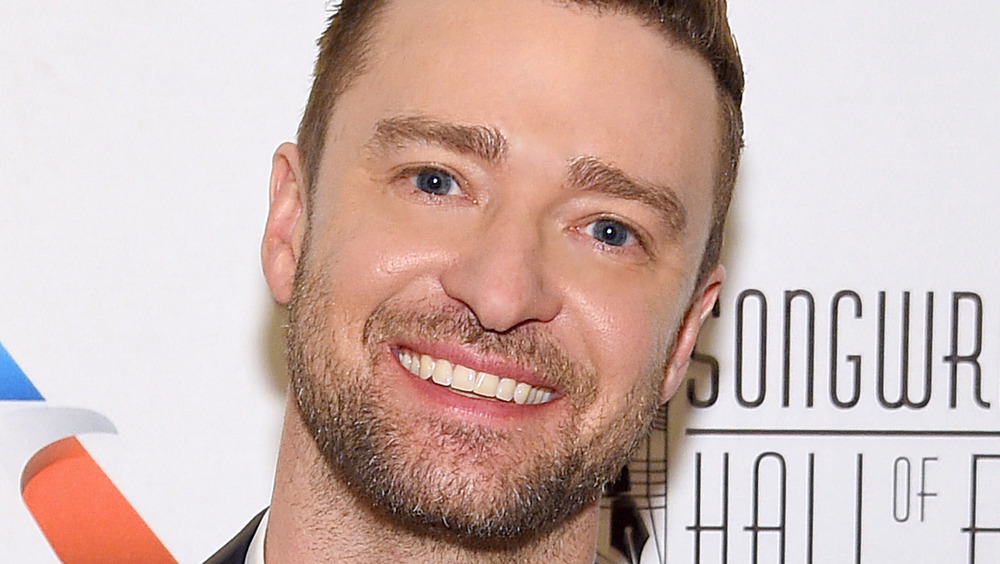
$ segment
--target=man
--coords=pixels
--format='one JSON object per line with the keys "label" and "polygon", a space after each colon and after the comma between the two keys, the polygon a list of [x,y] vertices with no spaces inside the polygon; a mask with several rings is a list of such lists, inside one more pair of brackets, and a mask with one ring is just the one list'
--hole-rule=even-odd
{"label": "man", "polygon": [[291,385],[271,507],[262,521],[253,523],[215,558],[219,562],[594,562],[600,488],[625,464],[657,407],[669,399],[683,378],[700,327],[716,300],[724,274],[718,262],[721,232],[741,146],[742,69],[725,20],[725,1],[656,2],[519,0],[346,1],[321,40],[316,78],[296,145],[282,145],[274,156],[262,257],[264,273],[276,301],[289,305],[288,350]]}

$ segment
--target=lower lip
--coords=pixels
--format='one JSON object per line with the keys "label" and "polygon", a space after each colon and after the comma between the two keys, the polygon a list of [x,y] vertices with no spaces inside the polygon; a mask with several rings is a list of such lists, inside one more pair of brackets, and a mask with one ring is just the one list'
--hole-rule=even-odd
{"label": "lower lip", "polygon": [[430,380],[424,380],[413,374],[400,363],[396,354],[391,350],[386,353],[387,359],[395,368],[406,389],[412,389],[417,397],[416,401],[422,401],[429,405],[440,405],[449,411],[464,417],[496,419],[536,417],[548,412],[559,402],[558,398],[542,404],[525,405],[493,399],[473,397],[457,393],[450,388],[437,384]]}

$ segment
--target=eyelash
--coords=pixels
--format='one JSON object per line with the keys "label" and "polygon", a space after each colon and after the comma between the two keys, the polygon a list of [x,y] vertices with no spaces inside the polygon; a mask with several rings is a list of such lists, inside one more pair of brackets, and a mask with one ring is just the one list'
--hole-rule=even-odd
{"label": "eyelash", "polygon": [[[435,201],[445,197],[459,196],[466,193],[465,182],[459,174],[453,172],[446,167],[435,164],[421,164],[406,167],[399,170],[395,175],[397,179],[404,180],[409,183],[414,193],[419,196]],[[418,184],[418,177],[423,174],[438,174],[448,177],[454,184],[459,193],[457,194],[438,194],[421,188]]]}
{"label": "eyelash", "polygon": [[[395,177],[410,184],[412,190],[418,197],[422,197],[431,202],[438,202],[443,198],[452,196],[448,194],[437,194],[423,190],[417,184],[416,180],[420,174],[431,173],[438,173],[449,177],[455,184],[460,194],[453,195],[458,197],[467,193],[464,179],[458,174],[452,171],[447,167],[435,163],[407,166],[398,170]],[[631,252],[628,244],[617,246],[606,243],[587,233],[586,228],[595,223],[602,221],[609,221],[623,226],[642,251],[649,256],[653,256],[648,240],[643,231],[630,222],[613,215],[600,215],[587,219],[583,226],[576,229],[578,233],[591,239],[594,245],[604,252],[621,255]]]}
{"label": "eyelash", "polygon": [[628,243],[621,245],[613,245],[606,243],[587,233],[587,228],[596,223],[603,221],[613,222],[620,225],[626,229],[629,235],[644,253],[652,257],[651,249],[645,234],[631,223],[615,216],[602,215],[586,220],[582,227],[577,229],[580,234],[591,238],[596,246],[604,251],[616,254],[625,254],[630,252]]}

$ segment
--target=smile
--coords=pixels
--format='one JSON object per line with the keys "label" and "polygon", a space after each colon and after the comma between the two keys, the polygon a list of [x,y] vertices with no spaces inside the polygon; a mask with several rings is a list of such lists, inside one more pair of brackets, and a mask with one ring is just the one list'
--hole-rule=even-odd
{"label": "smile", "polygon": [[475,370],[424,354],[419,354],[405,350],[398,350],[397,358],[402,366],[415,375],[468,397],[477,397],[483,399],[493,399],[525,405],[542,404],[554,400],[555,393],[551,390],[535,386],[509,378],[502,378],[492,374]]}

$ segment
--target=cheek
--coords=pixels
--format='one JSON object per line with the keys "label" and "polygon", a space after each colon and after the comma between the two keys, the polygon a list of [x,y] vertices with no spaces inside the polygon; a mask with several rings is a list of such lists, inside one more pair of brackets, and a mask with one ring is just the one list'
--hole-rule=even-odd
{"label": "cheek", "polygon": [[383,301],[421,285],[414,281],[431,281],[436,267],[446,261],[448,254],[439,240],[435,240],[433,230],[421,226],[421,222],[404,220],[408,216],[395,208],[400,204],[384,198],[339,198],[337,202],[317,211],[312,230],[308,261],[309,266],[322,276],[342,313],[349,315],[353,320],[363,322]]}
{"label": "cheek", "polygon": [[654,300],[652,294],[636,292],[614,292],[594,293],[581,290],[576,297],[574,310],[584,322],[575,324],[582,328],[579,332],[588,353],[602,379],[602,384],[612,396],[625,396],[644,378],[661,378],[673,335],[676,330],[677,316],[660,300]]}

